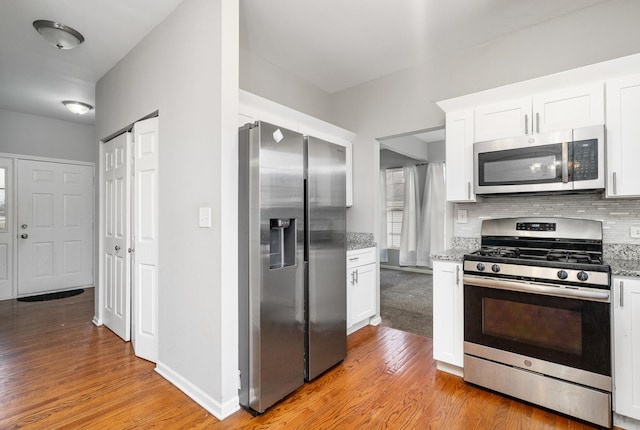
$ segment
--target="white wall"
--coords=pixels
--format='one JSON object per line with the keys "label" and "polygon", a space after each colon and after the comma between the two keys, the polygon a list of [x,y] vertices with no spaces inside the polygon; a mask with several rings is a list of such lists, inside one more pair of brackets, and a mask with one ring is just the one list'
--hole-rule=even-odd
{"label": "white wall", "polygon": [[[159,110],[159,295],[158,299],[159,333],[158,370],[218,417],[226,416],[238,408],[236,382],[237,366],[237,169],[238,55],[238,2],[233,0],[186,0],[98,82],[96,92],[96,134],[100,140],[151,112]],[[212,207],[213,229],[198,228],[198,207]]]}
{"label": "white wall", "polygon": [[0,153],[6,153],[63,159],[90,162],[97,162],[97,152],[94,127],[92,126],[0,109]]}

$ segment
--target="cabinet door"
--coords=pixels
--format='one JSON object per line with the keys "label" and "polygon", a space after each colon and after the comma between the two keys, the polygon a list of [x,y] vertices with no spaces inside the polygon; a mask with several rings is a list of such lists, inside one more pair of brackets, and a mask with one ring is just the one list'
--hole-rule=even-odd
{"label": "cabinet door", "polygon": [[640,419],[640,280],[624,278],[614,278],[613,296],[614,334],[613,344],[614,348],[614,410],[619,414],[636,419]]}
{"label": "cabinet door", "polygon": [[606,197],[640,197],[640,170],[637,166],[640,159],[640,101],[640,74],[607,81],[606,85],[607,89],[607,168]]}
{"label": "cabinet door", "polygon": [[475,201],[474,185],[473,144],[473,110],[466,110],[452,113],[447,113],[446,120],[446,144],[445,148],[446,154],[446,179],[445,183],[446,187],[446,197],[448,201],[456,201],[463,202]]}
{"label": "cabinet door", "polygon": [[533,133],[537,133],[604,124],[604,85],[599,82],[587,86],[567,88],[563,90],[534,95],[533,100]]}
{"label": "cabinet door", "polygon": [[531,134],[531,116],[532,104],[531,97],[524,98],[502,102],[490,105],[480,106],[475,109],[475,142],[515,137]]}
{"label": "cabinet door", "polygon": [[463,324],[463,296],[462,265],[457,263],[434,261],[433,266],[433,353],[434,359],[463,368],[463,343],[464,339]]}
{"label": "cabinet door", "polygon": [[369,264],[367,265],[351,268],[348,272],[347,278],[349,295],[348,296],[348,305],[347,326],[350,327],[359,322],[374,315],[375,311],[376,264]]}

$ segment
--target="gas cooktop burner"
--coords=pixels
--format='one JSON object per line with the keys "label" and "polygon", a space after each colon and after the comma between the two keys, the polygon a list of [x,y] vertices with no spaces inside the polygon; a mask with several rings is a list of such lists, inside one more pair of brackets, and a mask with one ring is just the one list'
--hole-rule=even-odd
{"label": "gas cooktop burner", "polygon": [[500,257],[511,258],[520,258],[520,248],[491,247],[483,247],[478,250],[476,254],[482,256]]}
{"label": "gas cooktop burner", "polygon": [[566,252],[560,251],[550,251],[546,257],[547,261],[554,261],[571,263],[590,264],[602,264],[602,260],[597,256],[590,255],[585,253]]}

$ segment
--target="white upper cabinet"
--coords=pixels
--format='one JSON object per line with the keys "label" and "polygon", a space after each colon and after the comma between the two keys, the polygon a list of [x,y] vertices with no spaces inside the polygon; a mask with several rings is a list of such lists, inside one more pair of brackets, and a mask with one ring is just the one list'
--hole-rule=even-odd
{"label": "white upper cabinet", "polygon": [[489,105],[480,106],[475,109],[475,137],[474,141],[478,142],[482,141],[514,137],[529,134],[531,130],[530,124],[531,112],[531,97],[527,97],[520,99],[507,101]]}
{"label": "white upper cabinet", "polygon": [[579,87],[574,87],[537,95],[532,98],[533,106],[532,121],[533,133],[539,133],[551,131],[584,127],[595,125],[601,125],[605,124],[604,99],[604,86],[602,82],[597,82],[592,84]]}
{"label": "white upper cabinet", "polygon": [[474,184],[473,180],[474,176],[473,151],[473,109],[467,109],[462,111],[447,113],[446,118],[446,145],[445,149],[446,153],[446,178],[445,182],[446,188],[446,197],[447,201],[469,202],[475,201]]}
{"label": "white upper cabinet", "polygon": [[604,124],[604,87],[602,82],[597,82],[592,84],[568,88],[507,101],[489,105],[479,106],[475,108],[475,141],[481,141],[515,137],[552,131]]}
{"label": "white upper cabinet", "polygon": [[640,75],[633,75],[607,81],[606,85],[607,95],[606,99],[607,113],[607,174],[606,197],[640,197],[640,169],[638,169],[638,160],[640,160]]}

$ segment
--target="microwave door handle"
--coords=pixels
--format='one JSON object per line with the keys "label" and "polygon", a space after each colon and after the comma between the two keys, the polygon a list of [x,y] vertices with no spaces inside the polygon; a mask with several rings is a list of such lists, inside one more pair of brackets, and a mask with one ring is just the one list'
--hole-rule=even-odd
{"label": "microwave door handle", "polygon": [[562,145],[561,149],[562,153],[562,182],[564,183],[568,183],[569,178],[568,177],[568,151],[568,142],[562,142],[561,145]]}

